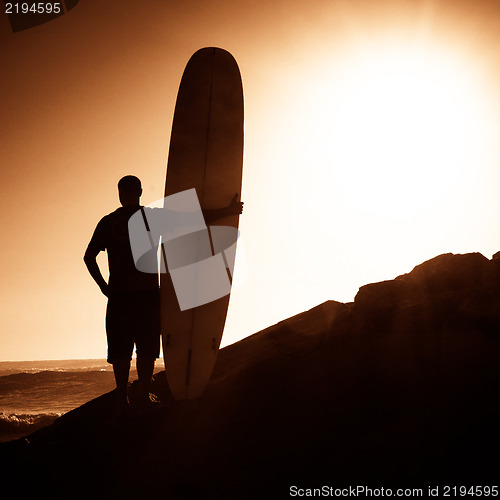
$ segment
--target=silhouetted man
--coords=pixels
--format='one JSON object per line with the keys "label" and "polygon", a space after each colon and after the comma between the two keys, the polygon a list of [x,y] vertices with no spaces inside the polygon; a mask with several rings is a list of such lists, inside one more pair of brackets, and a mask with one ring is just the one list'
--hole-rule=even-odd
{"label": "silhouetted man", "polygon": [[[128,231],[128,219],[141,207],[139,202],[142,192],[141,181],[136,176],[124,176],[118,183],[119,198],[122,206],[110,214],[102,218],[96,228],[85,253],[84,260],[89,271],[104,295],[108,297],[106,316],[106,331],[108,347],[107,361],[113,365],[117,388],[118,410],[128,409],[128,382],[130,366],[134,345],[136,349],[139,384],[139,405],[144,406],[151,405],[150,388],[155,362],[160,352],[160,302],[158,280],[158,275],[153,273],[144,273],[137,270],[133,260]],[[202,210],[207,224],[221,217],[242,213],[243,205],[236,195],[228,206],[219,209]],[[109,283],[105,281],[100,271],[96,258],[99,252],[106,250],[108,255]]]}

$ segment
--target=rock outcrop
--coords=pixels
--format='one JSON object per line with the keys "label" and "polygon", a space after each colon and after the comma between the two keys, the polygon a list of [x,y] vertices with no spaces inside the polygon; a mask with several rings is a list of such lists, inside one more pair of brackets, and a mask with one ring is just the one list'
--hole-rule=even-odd
{"label": "rock outcrop", "polygon": [[119,420],[112,420],[112,393],[100,397],[58,419],[55,424],[21,440],[3,445],[0,452],[9,462],[4,468],[17,491],[21,487],[32,494],[78,498],[145,498],[151,494],[163,499],[220,499],[289,498],[291,485],[306,488],[366,486],[392,488],[426,488],[438,485],[492,485],[498,477],[498,463],[493,456],[499,450],[500,316],[500,259],[489,260],[478,253],[462,255],[445,254],[423,263],[394,280],[362,286],[353,303],[327,302],[221,350],[210,385],[198,401],[173,402],[163,372],[154,377],[154,391],[164,404],[154,410]]}

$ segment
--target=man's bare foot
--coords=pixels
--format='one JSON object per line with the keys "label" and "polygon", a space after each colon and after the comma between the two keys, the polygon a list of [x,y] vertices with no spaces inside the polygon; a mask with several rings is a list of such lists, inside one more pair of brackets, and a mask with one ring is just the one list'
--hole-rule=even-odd
{"label": "man's bare foot", "polygon": [[113,414],[114,418],[119,418],[125,416],[129,413],[130,407],[130,403],[127,395],[120,394],[120,392],[116,390],[115,396],[115,400],[114,404],[115,408]]}
{"label": "man's bare foot", "polygon": [[137,406],[140,411],[147,411],[154,408],[155,407],[160,403],[156,396],[150,393],[146,394],[148,395],[144,395],[139,398],[137,402]]}

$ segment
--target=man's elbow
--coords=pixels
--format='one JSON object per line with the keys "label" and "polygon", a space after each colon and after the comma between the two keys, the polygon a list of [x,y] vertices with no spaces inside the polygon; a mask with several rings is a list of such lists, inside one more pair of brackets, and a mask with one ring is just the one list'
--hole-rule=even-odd
{"label": "man's elbow", "polygon": [[93,262],[97,261],[96,260],[96,255],[88,250],[87,250],[84,255],[83,258],[84,261],[87,266]]}

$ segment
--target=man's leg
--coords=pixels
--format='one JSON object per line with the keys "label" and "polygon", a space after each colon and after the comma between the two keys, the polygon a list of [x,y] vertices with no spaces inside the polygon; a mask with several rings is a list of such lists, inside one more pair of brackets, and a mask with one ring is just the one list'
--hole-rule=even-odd
{"label": "man's leg", "polygon": [[150,390],[152,377],[154,369],[155,361],[155,357],[139,357],[138,355],[136,363],[139,382],[140,394],[140,398],[142,401],[149,402],[150,400]]}
{"label": "man's leg", "polygon": [[130,310],[131,311],[128,299],[124,294],[114,294],[108,300],[106,315],[106,331],[108,347],[108,362],[112,363],[117,388],[116,393],[119,410],[129,405],[128,396],[128,383],[130,367],[130,362],[132,355],[134,343],[131,330]]}
{"label": "man's leg", "polygon": [[136,338],[137,368],[139,383],[139,398],[142,404],[147,406],[151,404],[150,391],[155,362],[160,353],[160,302],[159,289],[141,293],[136,302],[137,309],[140,313],[138,316],[138,324],[140,327],[136,333]]}
{"label": "man's leg", "polygon": [[113,367],[114,373],[117,389],[118,400],[119,404],[122,404],[127,407],[129,403],[128,398],[128,383],[130,367],[130,360],[126,359],[120,360],[113,360]]}

